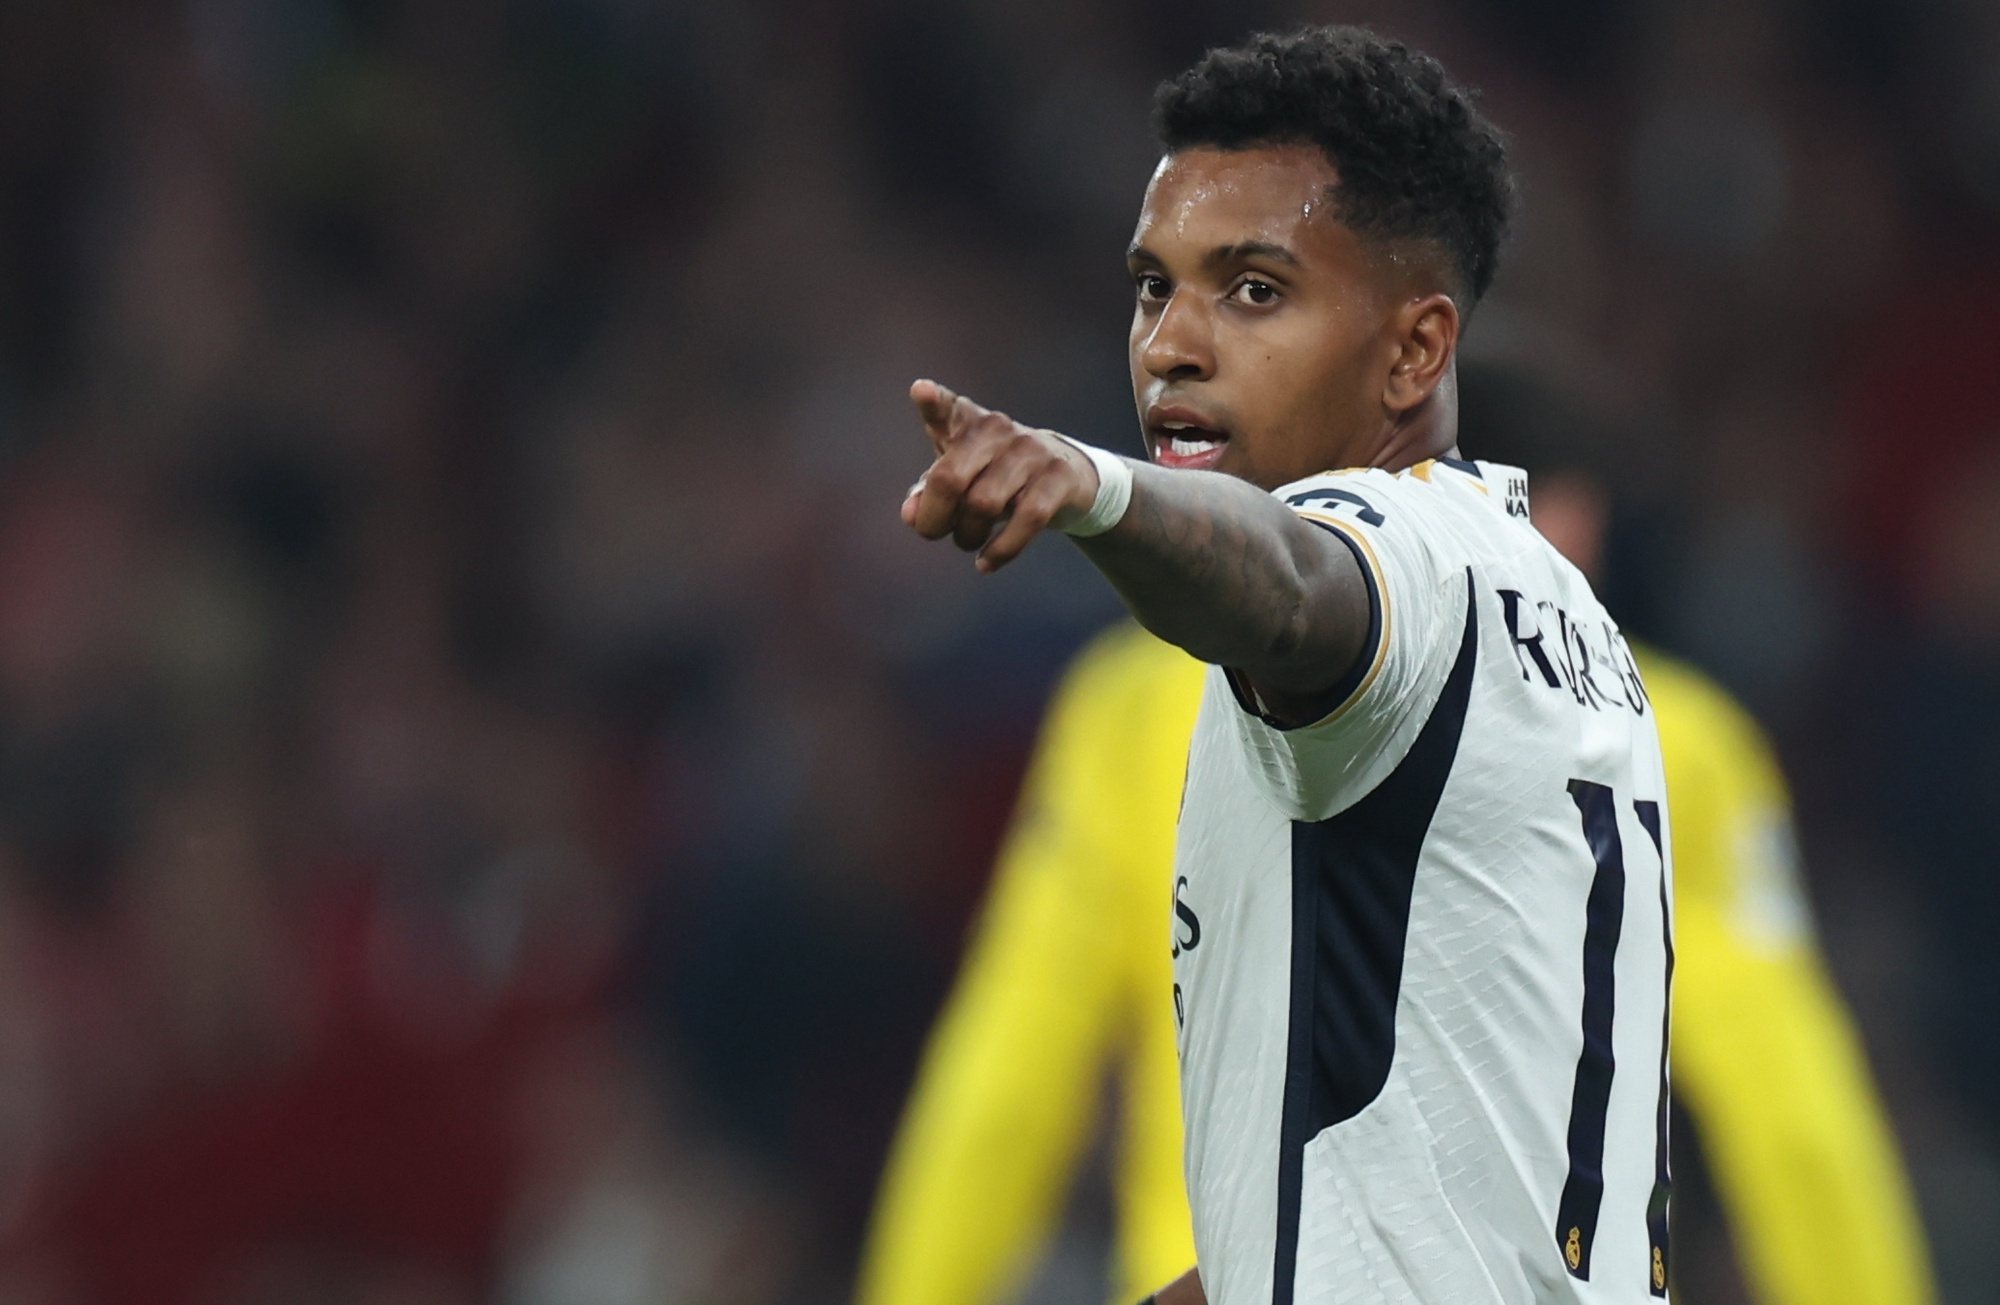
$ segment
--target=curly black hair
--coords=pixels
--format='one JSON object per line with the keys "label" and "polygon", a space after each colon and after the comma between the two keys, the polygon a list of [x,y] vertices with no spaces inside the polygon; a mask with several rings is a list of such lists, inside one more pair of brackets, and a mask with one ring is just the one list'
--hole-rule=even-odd
{"label": "curly black hair", "polygon": [[1501,133],[1475,109],[1472,92],[1452,81],[1436,59],[1358,26],[1312,26],[1288,33],[1258,33],[1239,46],[1209,50],[1193,67],[1158,86],[1153,125],[1168,154],[1199,146],[1233,150],[1269,144],[1312,144],[1321,149],[1336,169],[1335,212],[1349,228],[1372,240],[1428,242],[1446,255],[1468,309],[1484,295],[1494,276],[1515,193]]}

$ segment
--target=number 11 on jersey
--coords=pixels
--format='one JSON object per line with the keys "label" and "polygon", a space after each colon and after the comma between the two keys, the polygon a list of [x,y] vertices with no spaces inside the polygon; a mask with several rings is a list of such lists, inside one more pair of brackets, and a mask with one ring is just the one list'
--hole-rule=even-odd
{"label": "number 11 on jersey", "polygon": [[[1574,1081],[1568,1133],[1569,1170],[1559,1203],[1555,1237],[1570,1274],[1586,1281],[1591,1277],[1591,1255],[1604,1189],[1603,1165],[1607,1118],[1614,1074],[1615,960],[1623,925],[1626,873],[1616,795],[1607,785],[1572,779],[1567,788],[1577,808],[1596,868],[1587,902],[1583,961],[1584,997],[1581,1014],[1583,1044]],[[1671,1184],[1668,1149],[1667,1017],[1663,1014],[1655,1134],[1655,1179],[1647,1207],[1649,1264],[1645,1267],[1652,1296],[1666,1296],[1669,1258],[1667,1215]],[[1669,1013],[1673,962],[1661,817],[1658,801],[1634,800],[1633,811],[1653,843],[1660,868],[1659,890]]]}

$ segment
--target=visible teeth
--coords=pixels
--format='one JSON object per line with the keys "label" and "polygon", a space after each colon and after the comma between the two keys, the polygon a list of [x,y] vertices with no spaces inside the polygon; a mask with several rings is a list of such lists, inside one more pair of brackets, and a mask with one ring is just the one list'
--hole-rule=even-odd
{"label": "visible teeth", "polygon": [[1221,441],[1170,437],[1167,442],[1170,449],[1176,456],[1191,456],[1210,451],[1219,447]]}

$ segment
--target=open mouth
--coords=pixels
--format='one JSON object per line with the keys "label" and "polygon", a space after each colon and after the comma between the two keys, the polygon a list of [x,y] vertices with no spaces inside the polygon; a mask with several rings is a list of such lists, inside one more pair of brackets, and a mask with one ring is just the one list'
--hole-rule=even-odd
{"label": "open mouth", "polygon": [[1221,456],[1229,438],[1226,432],[1182,419],[1156,421],[1149,427],[1154,462],[1170,468],[1210,469]]}

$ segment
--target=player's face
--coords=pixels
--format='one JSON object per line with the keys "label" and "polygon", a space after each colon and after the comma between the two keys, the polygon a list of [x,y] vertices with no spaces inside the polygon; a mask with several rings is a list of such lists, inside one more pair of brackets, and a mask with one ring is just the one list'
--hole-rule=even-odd
{"label": "player's face", "polygon": [[1398,354],[1389,287],[1364,243],[1334,216],[1329,198],[1338,175],[1323,153],[1310,145],[1281,145],[1238,150],[1192,149],[1164,157],[1148,186],[1128,260],[1137,297],[1128,350],[1134,389],[1149,456],[1160,465],[1220,470],[1268,489],[1325,469],[1366,464],[1384,430],[1383,381]]}

